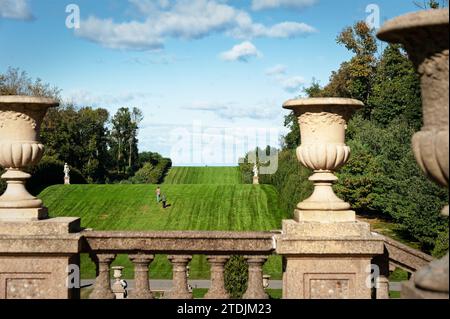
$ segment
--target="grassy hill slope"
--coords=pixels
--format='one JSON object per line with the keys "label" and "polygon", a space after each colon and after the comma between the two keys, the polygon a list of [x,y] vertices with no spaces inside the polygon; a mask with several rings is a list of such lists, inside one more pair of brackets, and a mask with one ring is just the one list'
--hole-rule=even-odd
{"label": "grassy hill slope", "polygon": [[229,184],[241,184],[241,179],[240,172],[238,167],[172,167],[168,175],[165,179],[165,184],[222,184],[220,185]]}
{"label": "grassy hill slope", "polygon": [[[161,186],[171,206],[165,210],[157,204],[154,192],[156,185],[60,185],[47,188],[39,196],[48,208],[51,217],[66,216],[74,216],[81,217],[83,227],[92,228],[96,230],[208,230],[261,231],[281,228],[281,219],[288,217],[281,211],[276,190],[272,186],[264,185],[257,186],[249,185],[172,185],[166,184]],[[151,278],[171,279],[171,267],[165,256],[159,255],[151,265]],[[195,256],[191,264],[191,278],[209,278],[209,266],[204,256]],[[281,278],[281,258],[271,257],[264,270],[275,278]],[[82,256],[82,278],[95,278],[95,267],[86,256]],[[126,266],[125,277],[132,278],[132,266],[126,256],[118,256],[114,265]],[[231,176],[231,170],[226,169],[225,176]],[[185,176],[196,175],[188,171]]]}

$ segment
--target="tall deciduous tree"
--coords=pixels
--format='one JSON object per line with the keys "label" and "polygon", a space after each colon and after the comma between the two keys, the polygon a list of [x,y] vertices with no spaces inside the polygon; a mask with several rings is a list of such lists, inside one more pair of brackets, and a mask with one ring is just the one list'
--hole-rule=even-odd
{"label": "tall deciduous tree", "polygon": [[114,116],[112,120],[111,143],[111,150],[115,158],[117,173],[131,173],[138,168],[138,138],[137,140],[138,126],[143,118],[142,111],[135,107],[131,112],[128,108],[120,108]]}
{"label": "tall deciduous tree", "polygon": [[138,168],[138,140],[137,138],[139,126],[143,119],[143,115],[142,111],[138,108],[134,107],[131,113],[131,118],[132,132],[131,136],[129,140],[129,159],[128,166],[130,169],[133,168]]}

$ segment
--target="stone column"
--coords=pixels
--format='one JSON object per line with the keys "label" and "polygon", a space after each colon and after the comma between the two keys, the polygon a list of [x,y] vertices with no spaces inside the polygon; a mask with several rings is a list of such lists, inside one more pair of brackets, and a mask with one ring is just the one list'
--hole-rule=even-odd
{"label": "stone column", "polygon": [[90,299],[115,299],[115,295],[112,291],[111,287],[110,274],[110,266],[116,257],[116,255],[112,254],[98,254],[94,255],[91,255],[91,259],[95,262],[97,266],[97,270],[98,274],[94,285],[94,289],[90,295]]}
{"label": "stone column", "polygon": [[[443,9],[422,11],[401,16],[387,22],[379,31],[378,37],[387,42],[403,44],[420,77],[424,125],[420,132],[415,133],[412,141],[414,154],[418,163],[427,176],[441,186],[448,188],[449,184],[449,8]],[[410,282],[402,287],[402,297],[410,299],[449,299],[449,255],[447,254],[443,259],[432,262],[426,267],[418,271]],[[448,218],[450,209],[446,206],[441,213]]]}
{"label": "stone column", "polygon": [[58,102],[47,98],[24,96],[0,96],[0,166],[5,167],[6,171],[1,178],[7,181],[7,189],[0,197],[0,299],[58,299],[79,298],[79,288],[80,275],[79,271],[80,233],[80,218],[48,218],[48,211],[41,200],[29,194],[25,187],[26,180],[32,176],[24,171],[26,167],[38,164],[44,152],[44,146],[40,140],[40,127],[48,108],[59,106]]}
{"label": "stone column", "polygon": [[190,293],[188,288],[187,273],[187,267],[188,263],[192,260],[192,256],[188,255],[173,255],[168,257],[173,266],[173,287],[169,295],[169,299],[193,299],[193,296],[191,292]]}
{"label": "stone column", "polygon": [[129,255],[130,260],[132,261],[135,266],[135,285],[134,289],[130,292],[129,297],[131,299],[154,299],[153,295],[150,289],[149,277],[148,273],[150,264],[154,259],[154,255],[148,254],[136,254],[134,255]]}
{"label": "stone column", "polygon": [[297,157],[304,166],[314,171],[310,179],[314,184],[313,194],[307,199],[297,205],[294,220],[283,220],[283,232],[277,239],[277,253],[285,258],[285,266],[283,278],[283,299],[372,299],[372,285],[367,285],[367,279],[371,274],[371,260],[375,256],[384,252],[383,240],[372,235],[369,224],[358,222],[349,204],[337,197],[332,188],[333,183],[338,180],[334,173],[348,161],[351,149],[345,145],[345,132],[352,113],[364,105],[359,101],[350,99],[332,98],[293,99],[284,104],[284,108],[293,110],[299,121],[302,145],[297,149]]}
{"label": "stone column", "polygon": [[266,256],[245,256],[249,267],[249,273],[248,288],[244,295],[243,294],[243,299],[269,299],[269,298],[264,289],[263,280],[263,266],[269,257]]}
{"label": "stone column", "polygon": [[224,277],[225,265],[230,258],[230,256],[208,256],[207,258],[211,266],[211,287],[208,292],[205,296],[205,299],[227,299],[231,298],[225,288],[225,279]]}

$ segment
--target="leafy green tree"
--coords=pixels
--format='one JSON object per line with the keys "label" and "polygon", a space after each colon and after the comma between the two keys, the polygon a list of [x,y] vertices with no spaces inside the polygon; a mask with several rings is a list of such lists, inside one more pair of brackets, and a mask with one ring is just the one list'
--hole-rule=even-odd
{"label": "leafy green tree", "polygon": [[278,164],[278,168],[275,174],[269,175],[263,175],[259,178],[261,183],[273,185],[278,191],[280,200],[281,208],[285,211],[293,213],[298,203],[311,195],[312,191],[312,184],[308,179],[311,174],[311,171],[300,164],[297,158],[296,152],[293,150],[284,150],[279,153]]}
{"label": "leafy green tree", "polygon": [[132,174],[137,169],[138,151],[138,139],[137,141],[138,126],[142,119],[142,113],[139,109],[135,108],[131,111],[127,108],[120,108],[113,117],[112,121],[112,127],[110,143],[111,151],[115,161],[117,172]]}
{"label": "leafy green tree", "polygon": [[385,126],[392,122],[395,119],[402,118],[410,124],[415,130],[419,130],[422,125],[422,109],[420,85],[419,78],[414,68],[412,63],[402,51],[400,45],[389,45],[384,51],[377,68],[371,95],[368,101],[371,110],[371,117],[377,122]]}
{"label": "leafy green tree", "polygon": [[339,70],[331,74],[330,81],[318,95],[322,97],[340,97],[357,99],[363,102],[366,106],[361,112],[365,118],[370,118],[371,111],[370,106],[367,102],[370,96],[375,74],[377,61],[375,54],[377,51],[376,38],[373,30],[370,29],[365,22],[359,21],[352,27],[345,28],[339,35],[336,40],[338,44],[344,45],[347,49],[355,54],[350,61],[343,62]]}
{"label": "leafy green tree", "polygon": [[49,110],[42,126],[41,135],[43,141],[46,146],[46,153],[60,160],[80,169],[90,182],[104,182],[107,175],[107,168],[110,162],[108,151],[108,134],[107,125],[109,117],[107,110],[103,109],[94,109],[87,107],[78,109],[71,105]]}
{"label": "leafy green tree", "polygon": [[25,71],[21,71],[17,68],[13,68],[9,67],[5,74],[0,74],[0,95],[22,95],[29,96],[46,97],[53,98],[59,101],[60,99],[60,90],[45,83],[39,78],[33,81],[27,74]]}
{"label": "leafy green tree", "polygon": [[120,108],[113,117],[111,121],[112,125],[111,138],[110,143],[112,154],[115,159],[115,163],[117,168],[117,173],[125,171],[127,156],[127,150],[126,146],[131,136],[132,129],[131,124],[131,114],[127,108]]}
{"label": "leafy green tree", "polygon": [[139,156],[137,155],[139,154],[138,149],[138,142],[137,137],[139,125],[142,122],[143,118],[143,114],[141,110],[135,107],[132,109],[131,116],[131,124],[132,130],[129,142],[128,166],[127,167],[136,169],[137,168],[136,161],[137,161]]}
{"label": "leafy green tree", "polygon": [[162,183],[164,179],[172,164],[171,159],[164,158],[160,155],[156,153],[145,153],[147,154],[142,156],[147,157],[148,154],[152,154],[152,158],[149,158],[147,162],[139,169],[131,179],[131,182],[135,184],[158,184]]}
{"label": "leafy green tree", "polygon": [[405,235],[421,243],[423,250],[429,252],[433,249],[436,239],[440,233],[448,227],[448,222],[440,217],[438,213],[448,200],[448,192],[436,185],[425,177],[415,161],[411,147],[411,137],[414,131],[403,119],[396,119],[386,127],[381,126],[372,121],[366,120],[359,116],[355,116],[349,123],[347,144],[352,148],[352,155],[349,161],[339,172],[339,181],[335,188],[338,195],[347,201],[360,213],[380,215],[397,222]]}

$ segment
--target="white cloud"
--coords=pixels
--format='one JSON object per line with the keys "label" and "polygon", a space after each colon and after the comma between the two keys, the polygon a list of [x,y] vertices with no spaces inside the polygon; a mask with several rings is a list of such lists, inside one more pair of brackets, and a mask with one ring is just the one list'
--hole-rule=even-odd
{"label": "white cloud", "polygon": [[294,38],[309,35],[318,31],[315,28],[304,23],[290,22],[284,22],[268,27],[261,24],[250,23],[243,20],[238,26],[228,32],[228,34],[236,38],[245,38],[245,39],[257,37],[282,38]]}
{"label": "white cloud", "polygon": [[176,0],[172,2],[165,0],[154,1],[128,0],[143,16],[143,20],[117,23],[110,19],[102,19],[92,16],[81,22],[80,29],[75,30],[76,35],[112,49],[155,50],[163,48],[166,38],[199,39],[215,33],[223,33],[233,37],[246,40],[257,37],[290,38],[308,35],[315,32],[314,28],[304,23],[292,22],[282,22],[271,26],[267,26],[254,22],[249,14],[226,3],[215,0]]}
{"label": "white cloud", "polygon": [[132,107],[137,105],[139,106],[143,100],[144,101],[152,96],[152,94],[145,92],[130,92],[113,94],[93,93],[89,91],[85,90],[74,90],[66,95],[64,99],[67,102],[79,107],[89,106],[94,107],[100,107],[105,108],[111,111],[116,111],[114,110],[120,107]]}
{"label": "white cloud", "polygon": [[299,91],[305,83],[306,83],[304,78],[300,76],[291,76],[293,77],[288,77],[281,80],[281,84],[284,90],[288,92],[293,93],[299,92]]}
{"label": "white cloud", "polygon": [[134,22],[118,24],[114,23],[112,19],[99,19],[95,17],[90,17],[82,22],[79,29],[75,29],[75,35],[85,38],[93,42],[98,43],[108,48],[115,49],[153,50],[161,49],[163,46],[163,40],[150,27],[146,27],[146,25],[138,22]]}
{"label": "white cloud", "polygon": [[21,20],[29,20],[33,19],[33,16],[27,0],[0,0],[0,18],[16,19]]}
{"label": "white cloud", "polygon": [[303,9],[303,8],[312,6],[318,2],[318,0],[253,0],[252,3],[252,9],[255,10],[260,10],[271,9],[280,7],[284,7],[296,9]]}
{"label": "white cloud", "polygon": [[170,1],[168,0],[129,0],[129,2],[135,6],[138,10],[140,13],[149,15],[155,13],[161,9],[165,9],[169,7],[170,5]]}
{"label": "white cloud", "polygon": [[273,78],[277,83],[279,83],[284,90],[290,93],[294,93],[298,92],[303,86],[306,82],[304,78],[300,76],[287,76],[287,67],[283,65],[277,65],[271,68],[270,68],[265,71],[266,76]]}
{"label": "white cloud", "polygon": [[197,111],[210,112],[214,113],[219,118],[227,120],[243,119],[266,120],[270,120],[276,118],[280,113],[278,103],[269,101],[259,102],[252,106],[245,106],[239,105],[235,102],[221,103],[205,101],[197,101],[186,107],[184,109]]}
{"label": "white cloud", "polygon": [[262,53],[258,51],[256,47],[250,42],[246,41],[242,43],[234,46],[231,50],[224,52],[220,55],[221,59],[225,60],[226,61],[233,61],[248,62],[249,59],[253,57],[261,57]]}
{"label": "white cloud", "polygon": [[270,68],[265,71],[265,74],[268,76],[278,76],[286,74],[287,70],[287,67],[284,65],[282,65],[278,64],[280,65],[275,65],[275,66]]}

